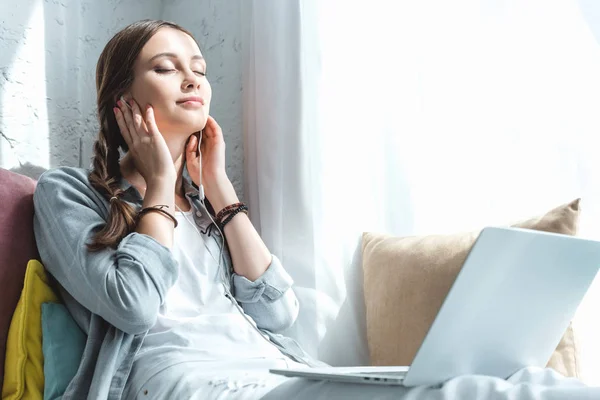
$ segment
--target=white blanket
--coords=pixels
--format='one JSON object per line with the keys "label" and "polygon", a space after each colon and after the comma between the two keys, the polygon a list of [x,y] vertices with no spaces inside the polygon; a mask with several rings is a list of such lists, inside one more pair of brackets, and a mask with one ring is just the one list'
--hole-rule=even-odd
{"label": "white blanket", "polygon": [[374,399],[427,400],[600,400],[600,387],[588,387],[576,379],[564,377],[550,369],[531,368],[523,369],[507,380],[477,375],[468,375],[455,378],[437,387],[419,387],[407,388],[399,386],[382,386],[312,381],[299,378],[287,378],[269,373],[263,368],[246,368],[236,371],[215,367],[207,369],[205,363],[182,363],[170,367],[153,377],[136,393],[128,393],[125,398],[133,400],[156,400],[179,399],[202,400],[258,400],[342,400]]}
{"label": "white blanket", "polygon": [[455,378],[438,387],[422,387],[406,388],[400,387],[334,383],[310,381],[298,378],[290,379],[280,385],[264,397],[265,400],[294,399],[300,400],[335,399],[391,399],[414,400],[548,400],[600,400],[600,387],[587,387],[579,380],[572,378],[566,378],[550,369],[532,368],[526,368],[518,372],[507,380],[477,375],[468,375]]}

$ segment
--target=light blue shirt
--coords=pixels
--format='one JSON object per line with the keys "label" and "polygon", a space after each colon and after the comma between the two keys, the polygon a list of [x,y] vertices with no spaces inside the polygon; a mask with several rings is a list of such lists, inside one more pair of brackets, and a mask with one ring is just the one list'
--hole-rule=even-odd
{"label": "light blue shirt", "polygon": [[[86,245],[97,231],[103,227],[108,216],[109,202],[92,187],[88,179],[89,171],[80,168],[62,167],[45,172],[39,179],[34,196],[34,231],[41,259],[45,267],[57,281],[62,299],[77,323],[87,335],[87,342],[78,372],[67,388],[63,399],[120,399],[135,357],[148,331],[155,323],[159,308],[178,275],[178,264],[170,250],[148,235],[132,232],[115,247],[96,252],[88,252]],[[265,273],[254,282],[234,273],[227,246],[223,253],[226,268],[229,272],[226,283],[245,312],[284,354],[297,361],[313,366],[325,365],[309,357],[294,340],[275,333],[292,326],[298,313],[298,301],[291,288],[293,281],[275,255]],[[207,231],[212,222],[208,216],[209,211],[200,201],[198,191],[184,173],[184,187],[186,196],[194,208],[194,220],[206,240],[217,240],[215,235],[208,235]],[[141,208],[143,199],[137,190],[123,178],[120,186],[124,191],[121,200],[126,201],[137,210]]]}

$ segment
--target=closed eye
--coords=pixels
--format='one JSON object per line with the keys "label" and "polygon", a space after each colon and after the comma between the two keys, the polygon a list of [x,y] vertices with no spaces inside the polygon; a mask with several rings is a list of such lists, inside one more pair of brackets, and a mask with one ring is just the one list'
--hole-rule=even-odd
{"label": "closed eye", "polygon": [[[153,70],[155,71],[155,72],[160,74],[164,73],[171,72],[175,71],[175,69],[167,69],[157,68]],[[206,76],[206,73],[201,71],[194,71],[194,73],[195,73],[202,76]]]}

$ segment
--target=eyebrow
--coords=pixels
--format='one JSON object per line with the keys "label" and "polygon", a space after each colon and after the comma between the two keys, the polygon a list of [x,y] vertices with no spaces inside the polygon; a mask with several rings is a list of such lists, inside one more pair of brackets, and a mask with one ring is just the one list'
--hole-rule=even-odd
{"label": "eyebrow", "polygon": [[[152,62],[154,60],[161,57],[178,58],[178,56],[174,53],[168,52],[164,52],[155,55],[151,58],[150,58],[148,62]],[[195,55],[190,58],[193,60],[204,60],[204,57],[201,55]]]}

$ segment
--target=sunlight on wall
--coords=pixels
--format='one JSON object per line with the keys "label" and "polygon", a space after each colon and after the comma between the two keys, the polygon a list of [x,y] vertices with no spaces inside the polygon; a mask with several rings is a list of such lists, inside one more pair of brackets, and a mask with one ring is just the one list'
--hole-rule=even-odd
{"label": "sunlight on wall", "polygon": [[46,106],[45,71],[46,71],[43,3],[38,1],[24,30],[22,39],[7,73],[8,78],[3,88],[0,89],[2,116],[0,130],[8,137],[14,140],[10,146],[5,139],[0,139],[0,153],[1,167],[8,169],[16,168],[24,164],[29,163],[42,168],[49,168],[48,116]]}

